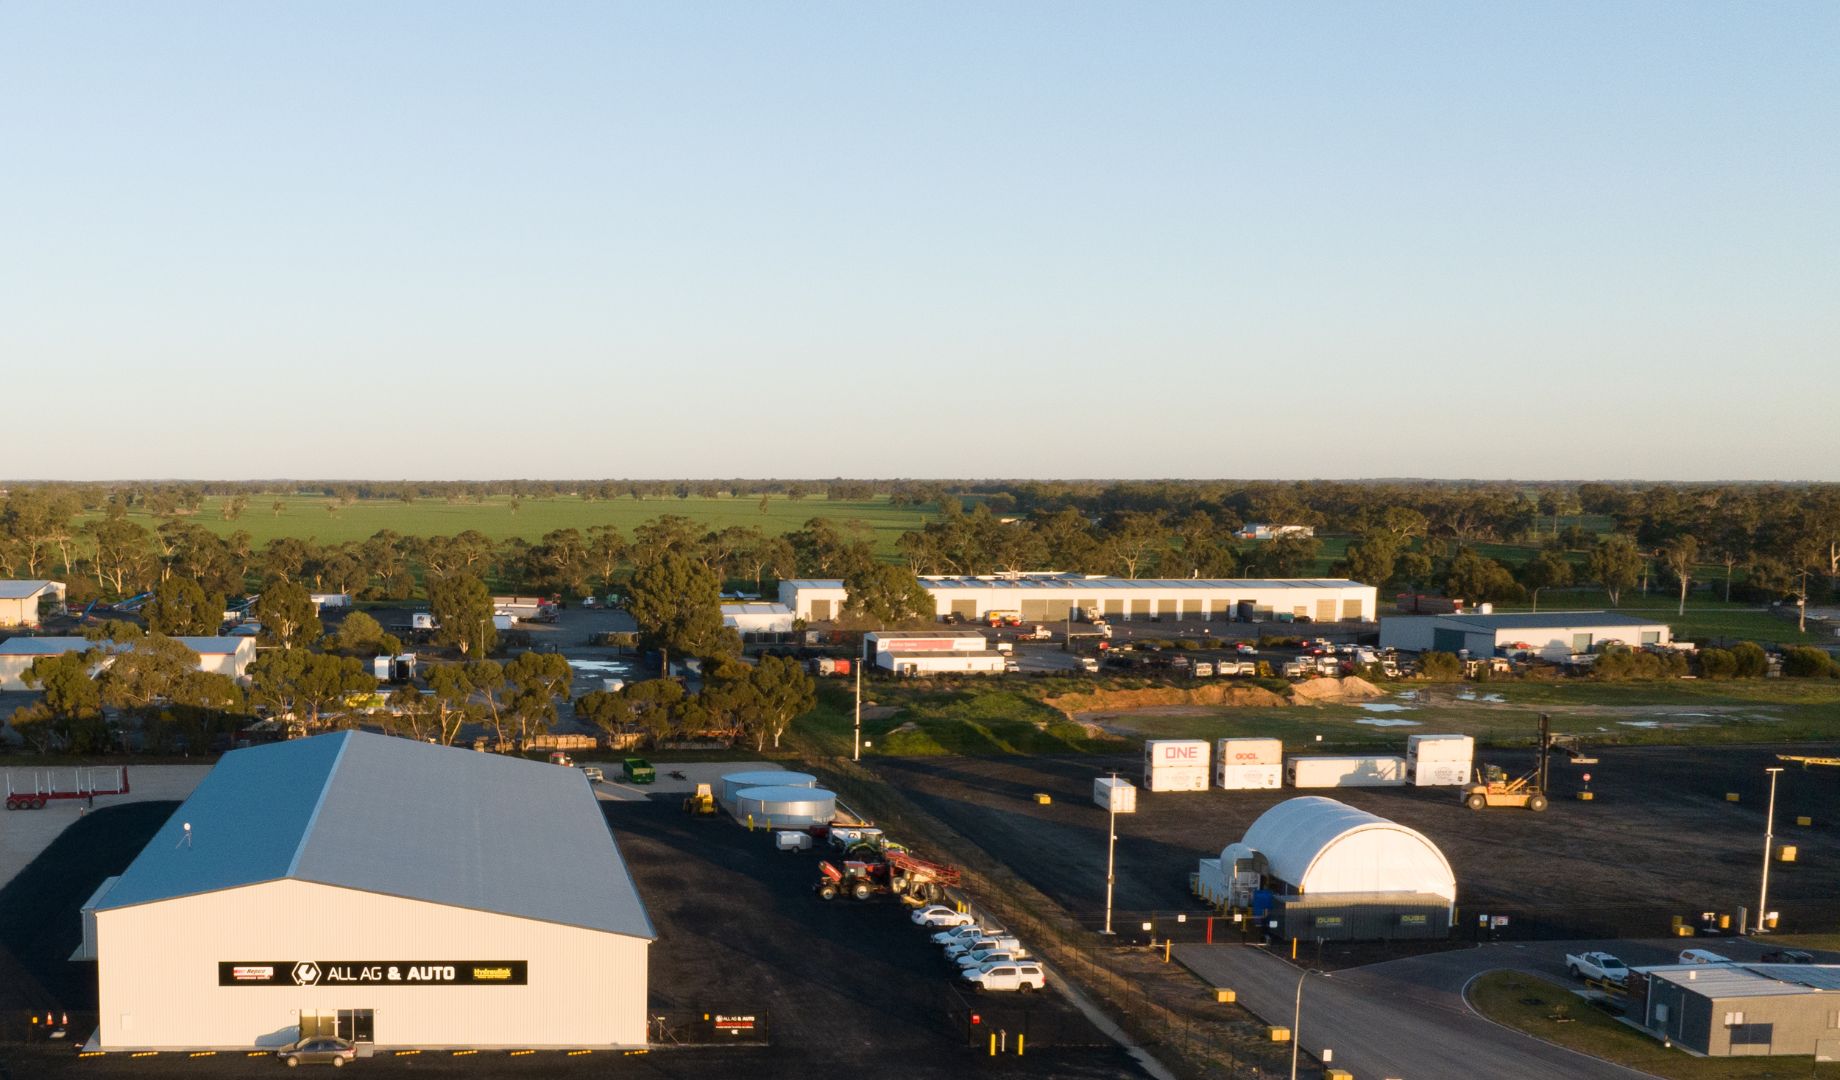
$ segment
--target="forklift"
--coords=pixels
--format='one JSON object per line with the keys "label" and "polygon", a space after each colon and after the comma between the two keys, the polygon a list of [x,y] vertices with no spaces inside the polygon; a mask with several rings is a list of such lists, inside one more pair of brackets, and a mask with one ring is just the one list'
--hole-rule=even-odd
{"label": "forklift", "polygon": [[1465,785],[1460,794],[1462,803],[1474,811],[1494,807],[1514,807],[1542,813],[1549,807],[1550,754],[1556,749],[1568,755],[1574,764],[1595,764],[1598,759],[1586,756],[1575,744],[1577,737],[1570,735],[1555,736],[1551,731],[1550,714],[1540,714],[1536,764],[1533,772],[1512,779],[1498,766],[1484,765],[1478,782]]}

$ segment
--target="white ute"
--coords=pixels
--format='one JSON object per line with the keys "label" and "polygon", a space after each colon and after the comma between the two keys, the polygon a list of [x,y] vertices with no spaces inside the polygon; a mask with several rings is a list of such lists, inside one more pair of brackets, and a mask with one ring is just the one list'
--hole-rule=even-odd
{"label": "white ute", "polygon": [[932,939],[936,944],[949,945],[962,940],[975,941],[993,932],[974,923],[967,923],[957,927],[932,934]]}
{"label": "white ute", "polygon": [[917,925],[942,929],[966,926],[976,921],[974,916],[942,905],[931,905],[913,912],[909,918]]}
{"label": "white ute", "polygon": [[962,969],[975,969],[989,966],[1002,962],[1014,962],[1030,958],[1026,950],[1020,947],[1013,948],[977,950],[957,958],[957,964]]}
{"label": "white ute", "polygon": [[1039,963],[1029,962],[1003,963],[964,972],[961,978],[979,990],[1028,992],[1044,988],[1046,984],[1045,972]]}
{"label": "white ute", "polygon": [[1010,936],[993,935],[969,940],[963,939],[945,946],[945,954],[948,960],[955,961],[961,957],[976,952],[990,950],[1012,950],[1020,948],[1020,943],[1017,938]]}
{"label": "white ute", "polygon": [[1602,980],[1619,984],[1625,983],[1630,971],[1620,959],[1608,952],[1592,951],[1579,954],[1567,954],[1566,965],[1568,972],[1573,978]]}

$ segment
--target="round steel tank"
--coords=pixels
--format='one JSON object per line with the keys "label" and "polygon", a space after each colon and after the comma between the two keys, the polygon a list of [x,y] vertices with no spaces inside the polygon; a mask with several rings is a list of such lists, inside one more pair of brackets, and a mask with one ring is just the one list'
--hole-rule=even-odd
{"label": "round steel tank", "polygon": [[732,812],[735,807],[737,794],[744,789],[760,787],[776,787],[815,788],[817,783],[816,777],[810,774],[780,770],[759,770],[722,775],[715,793],[720,802]]}
{"label": "round steel tank", "polygon": [[751,815],[754,825],[798,827],[829,823],[835,815],[835,795],[829,791],[812,787],[795,786],[748,787],[736,793],[734,812],[737,819],[745,822]]}

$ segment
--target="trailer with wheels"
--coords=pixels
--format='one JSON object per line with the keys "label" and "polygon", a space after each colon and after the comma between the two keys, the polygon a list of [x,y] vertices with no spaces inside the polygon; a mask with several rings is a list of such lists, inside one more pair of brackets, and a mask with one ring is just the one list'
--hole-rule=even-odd
{"label": "trailer with wheels", "polygon": [[879,859],[848,859],[839,865],[827,860],[819,863],[819,879],[813,887],[820,900],[833,900],[845,894],[861,902],[879,895],[891,895],[916,906],[936,902],[943,897],[945,888],[959,884],[961,874],[956,867],[923,859],[901,850],[885,850]]}
{"label": "trailer with wheels", "polygon": [[51,800],[86,799],[93,805],[94,797],[129,794],[130,788],[126,767],[91,767],[66,770],[31,770],[30,781],[16,781],[11,770],[7,772],[5,806],[7,810],[43,809]]}

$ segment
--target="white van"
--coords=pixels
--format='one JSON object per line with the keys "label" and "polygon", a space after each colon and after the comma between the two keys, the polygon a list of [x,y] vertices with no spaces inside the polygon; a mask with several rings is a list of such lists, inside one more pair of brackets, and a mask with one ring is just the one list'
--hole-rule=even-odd
{"label": "white van", "polygon": [[1684,965],[1722,964],[1735,963],[1729,958],[1706,949],[1690,948],[1681,951],[1678,958],[1678,963]]}

